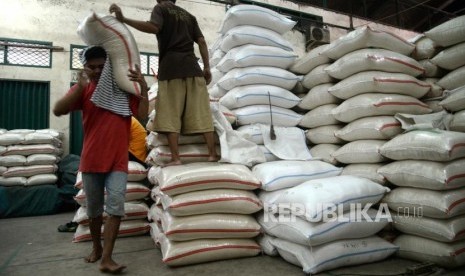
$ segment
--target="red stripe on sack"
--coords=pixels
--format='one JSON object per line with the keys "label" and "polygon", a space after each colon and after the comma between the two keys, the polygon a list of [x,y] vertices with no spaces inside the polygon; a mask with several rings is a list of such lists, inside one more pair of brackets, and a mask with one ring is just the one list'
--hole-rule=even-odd
{"label": "red stripe on sack", "polygon": [[422,73],[426,72],[425,71],[424,69],[411,64],[400,59],[391,57],[383,56],[371,55],[367,55],[368,58],[373,59],[385,59],[402,64],[406,66],[421,72]]}
{"label": "red stripe on sack", "polygon": [[118,235],[123,234],[138,233],[142,231],[146,232],[147,231],[148,231],[150,227],[148,226],[142,226],[144,227],[139,227],[127,229],[121,230],[118,231]]}
{"label": "red stripe on sack", "polygon": [[174,260],[192,255],[199,253],[207,252],[209,251],[213,251],[225,249],[245,249],[260,250],[261,248],[257,246],[234,245],[221,245],[223,246],[218,246],[206,248],[195,250],[181,254],[169,258],[163,259],[164,264]]}
{"label": "red stripe on sack", "polygon": [[451,253],[451,256],[456,256],[461,254],[465,252],[465,248],[461,248],[461,249],[454,251],[456,252]]}
{"label": "red stripe on sack", "polygon": [[202,184],[209,184],[219,182],[229,182],[242,185],[257,187],[260,187],[260,184],[249,182],[237,180],[225,179],[216,179],[212,180],[207,180],[192,182],[175,185],[169,187],[161,188],[161,191],[167,191],[175,189],[182,187],[197,185]]}
{"label": "red stripe on sack", "polygon": [[463,230],[462,230],[456,233],[455,238],[454,236],[454,240],[458,238],[457,237],[461,236],[465,234],[465,229]]}
{"label": "red stripe on sack", "polygon": [[413,80],[400,80],[376,77],[374,77],[374,80],[378,82],[383,82],[400,83],[413,83],[419,86],[426,87],[431,87],[431,85],[429,84],[422,84],[417,82]]}
{"label": "red stripe on sack", "polygon": [[449,177],[446,181],[446,186],[451,182],[456,179],[465,177],[465,174],[459,174],[455,175],[451,177]]}
{"label": "red stripe on sack", "polygon": [[386,129],[384,128],[392,127],[401,126],[401,123],[399,122],[397,123],[392,123],[383,125],[380,129],[381,130]]}
{"label": "red stripe on sack", "polygon": [[386,102],[384,103],[374,104],[375,107],[379,107],[385,105],[417,105],[422,107],[429,108],[427,105],[421,103],[409,102]]}
{"label": "red stripe on sack", "polygon": [[[178,156],[183,157],[209,157],[209,155],[207,154],[181,154]],[[159,156],[162,156],[171,157],[171,153],[159,153],[158,157]]]}
{"label": "red stripe on sack", "polygon": [[140,211],[142,212],[138,212],[128,213],[124,215],[127,217],[142,216],[146,216],[148,212],[146,211]]}
{"label": "red stripe on sack", "polygon": [[174,230],[166,232],[165,235],[167,236],[175,234],[197,233],[251,233],[258,232],[261,230],[255,229],[185,229],[183,230]]}
{"label": "red stripe on sack", "polygon": [[446,211],[447,211],[448,214],[453,208],[454,208],[458,205],[465,202],[465,198],[463,198],[454,202],[448,207]]}
{"label": "red stripe on sack", "polygon": [[183,203],[172,205],[168,206],[171,208],[176,208],[188,206],[192,205],[205,204],[217,202],[232,201],[234,201],[243,200],[251,202],[257,205],[257,206],[261,206],[261,203],[254,200],[250,198],[246,197],[236,197],[232,198],[219,198],[204,200],[200,200]]}
{"label": "red stripe on sack", "polygon": [[[108,25],[107,25],[99,18],[94,14],[94,18],[100,23],[104,26],[103,27],[108,29],[114,33],[122,40],[126,50],[126,52],[128,59],[129,64],[132,64],[133,62],[131,58],[131,56],[128,43],[127,42],[124,38],[122,34],[115,29]],[[138,86],[137,86],[136,82],[133,82],[134,87],[138,97],[139,96],[141,95],[141,93]],[[133,69],[135,68],[130,68]]]}
{"label": "red stripe on sack", "polygon": [[460,147],[461,147],[465,146],[465,143],[457,143],[459,144],[454,144],[453,147],[449,150],[449,154],[450,153],[456,149]]}
{"label": "red stripe on sack", "polygon": [[377,33],[386,33],[392,35],[393,37],[398,39],[399,40],[400,40],[406,44],[411,45],[410,43],[401,37],[395,34],[388,31],[383,31],[375,30],[368,26],[368,30],[369,29],[374,32]]}

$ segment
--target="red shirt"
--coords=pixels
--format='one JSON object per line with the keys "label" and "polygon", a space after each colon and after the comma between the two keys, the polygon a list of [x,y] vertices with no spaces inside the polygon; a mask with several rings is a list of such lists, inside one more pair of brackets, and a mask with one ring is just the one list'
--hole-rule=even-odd
{"label": "red shirt", "polygon": [[[105,173],[115,171],[128,172],[128,158],[129,136],[131,124],[131,117],[124,117],[102,108],[96,106],[90,99],[96,87],[97,82],[91,82],[84,89],[81,99],[72,106],[70,110],[82,110],[84,135],[83,148],[81,154],[80,166],[79,170],[86,173]],[[133,114],[137,111],[139,102],[135,96],[130,95],[130,107]],[[67,93],[73,93],[77,87],[75,84]]]}

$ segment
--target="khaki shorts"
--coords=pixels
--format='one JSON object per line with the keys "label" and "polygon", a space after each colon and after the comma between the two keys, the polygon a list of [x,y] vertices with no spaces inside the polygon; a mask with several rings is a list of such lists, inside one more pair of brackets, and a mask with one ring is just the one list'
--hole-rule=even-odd
{"label": "khaki shorts", "polygon": [[155,113],[154,129],[158,132],[171,132],[185,134],[190,134],[210,132],[214,131],[209,101],[209,96],[204,77],[188,77],[190,78],[176,79],[163,81],[159,81],[158,93],[155,105],[156,115]]}

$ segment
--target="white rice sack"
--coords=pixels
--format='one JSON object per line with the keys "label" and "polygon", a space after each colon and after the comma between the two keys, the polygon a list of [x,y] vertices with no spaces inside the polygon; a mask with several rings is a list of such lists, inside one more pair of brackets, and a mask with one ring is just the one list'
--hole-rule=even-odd
{"label": "white rice sack", "polygon": [[284,69],[275,67],[259,66],[254,66],[250,67],[242,68],[237,68],[233,69],[227,73],[219,80],[217,84],[222,88],[226,90],[230,90],[238,86],[248,85],[255,84],[265,84],[277,86],[288,90],[292,89],[300,78],[292,73]]}
{"label": "white rice sack", "polygon": [[427,59],[429,60],[422,60],[418,61],[420,64],[425,70],[425,71],[423,74],[424,77],[433,78],[439,78],[445,76],[448,72],[447,70],[443,69],[437,65],[431,62],[431,60]]}
{"label": "white rice sack", "polygon": [[240,133],[243,138],[254,143],[258,145],[262,145],[264,144],[263,135],[261,129],[260,124],[246,124],[248,125],[239,126],[236,131]]}
{"label": "white rice sack", "polygon": [[258,45],[263,46],[269,46],[278,47],[288,51],[293,51],[293,47],[291,43],[283,38],[280,34],[272,30],[265,28],[256,26],[246,25],[238,26],[231,29],[226,33],[224,35],[220,45],[220,49],[226,53],[233,48],[243,45],[248,44]]}
{"label": "white rice sack", "polygon": [[293,264],[303,268],[304,273],[312,274],[345,266],[349,266],[372,263],[383,260],[396,252],[398,247],[376,236],[360,239],[347,239],[331,242],[313,247],[309,247],[290,242],[283,239],[275,239],[271,242],[278,250],[281,257]]}
{"label": "white rice sack", "polygon": [[451,91],[446,91],[445,93],[445,97],[439,104],[449,111],[454,112],[465,110],[465,85],[460,87],[459,87]]}
{"label": "white rice sack", "polygon": [[323,105],[332,104],[341,104],[342,100],[334,96],[330,93],[328,89],[334,85],[331,83],[326,83],[315,86],[308,91],[301,100],[297,106],[304,110],[311,110],[315,108]]}
{"label": "white rice sack", "polygon": [[325,44],[312,49],[303,56],[295,60],[295,61],[289,69],[292,72],[297,74],[304,75],[308,73],[315,68],[320,65],[327,64],[331,63],[331,59],[321,53],[329,46],[329,44]]}
{"label": "white rice sack", "polygon": [[341,175],[351,175],[366,178],[374,182],[384,185],[386,184],[386,179],[383,175],[378,172],[378,169],[382,167],[385,164],[380,164],[358,163],[360,164],[355,163],[354,164],[350,164],[344,167],[341,173]]}
{"label": "white rice sack", "polygon": [[264,46],[249,44],[248,44],[230,49],[216,66],[217,69],[223,72],[228,72],[234,68],[238,68],[254,66],[269,66],[287,69],[294,61],[297,57],[296,54],[288,50],[273,46]]}
{"label": "white rice sack", "polygon": [[331,65],[329,64],[324,64],[317,66],[308,73],[303,77],[302,84],[305,88],[310,89],[318,85],[326,83],[330,83],[335,82],[335,79],[331,77],[325,69]]}
{"label": "white rice sack", "polygon": [[[308,88],[307,90],[303,85],[301,80],[299,80],[294,87],[290,91],[295,94],[301,98],[303,98],[298,95],[303,94],[304,94],[308,92]],[[303,77],[299,75],[302,79],[303,79]]]}
{"label": "white rice sack", "polygon": [[271,115],[272,117],[273,125],[287,127],[294,127],[298,125],[303,116],[291,110],[275,106],[263,105],[251,105],[231,110],[236,115],[237,121],[237,125],[241,126],[243,125],[259,123],[264,124],[271,124]]}
{"label": "white rice sack", "polygon": [[47,185],[54,184],[57,182],[58,178],[56,174],[37,174],[39,175],[34,175],[30,177],[28,177],[27,182],[25,185],[26,186],[45,185],[46,183]]}
{"label": "white rice sack", "polygon": [[61,141],[53,136],[53,135],[47,133],[43,133],[33,132],[35,133],[24,134],[24,140],[20,143],[28,145],[33,144],[50,144],[54,145],[58,147],[61,147]]}
{"label": "white rice sack", "polygon": [[389,140],[399,134],[403,132],[401,127],[401,123],[392,116],[373,116],[371,117],[366,117],[355,120],[346,125],[341,129],[335,132],[335,136],[346,141],[367,140]]}
{"label": "white rice sack", "polygon": [[320,160],[329,163],[333,165],[337,165],[338,161],[333,157],[332,158],[332,153],[334,152],[341,147],[340,145],[330,144],[319,144],[312,146],[310,149],[310,153],[315,160]]}
{"label": "white rice sack", "polygon": [[347,99],[360,94],[377,92],[384,93],[401,94],[411,96],[415,98],[421,98],[431,89],[431,85],[423,81],[421,81],[409,75],[401,73],[390,73],[378,71],[368,71],[357,73],[339,82],[328,89],[328,92],[340,99]]}
{"label": "white rice sack", "polygon": [[[149,212],[149,208],[146,203],[140,202],[135,201],[133,202],[125,202],[124,207],[125,215],[121,219],[122,221],[131,220],[136,220],[143,219],[147,218],[148,210]],[[80,224],[87,225],[89,224],[89,219],[87,215],[87,207],[81,206],[76,212],[72,221]],[[102,216],[105,221],[108,217],[108,215],[105,211]]]}
{"label": "white rice sack", "polygon": [[[208,149],[206,144],[189,144],[185,145],[179,145],[179,154],[180,158],[183,163],[204,162],[208,161]],[[168,146],[160,146],[151,150],[146,160],[145,160],[147,164],[152,165],[156,165],[161,166],[171,161],[171,152]],[[220,148],[218,145],[216,148],[216,152],[220,155]]]}
{"label": "white rice sack", "polygon": [[[147,234],[150,230],[149,223],[145,220],[127,220],[125,221],[121,221],[117,235],[117,239],[118,238],[143,235]],[[81,223],[78,227],[73,237],[73,242],[91,241],[92,239],[90,231],[89,226],[83,225]],[[101,233],[103,237],[104,227],[103,224]]]}
{"label": "white rice sack", "polygon": [[416,217],[403,214],[396,214],[392,214],[393,224],[395,228],[403,233],[422,237],[441,242],[452,242],[465,239],[465,236],[461,233],[465,232],[465,215],[455,217],[448,219],[436,219],[424,217]]}
{"label": "white rice sack", "polygon": [[437,84],[445,89],[449,90],[453,90],[462,86],[465,86],[465,66],[463,66],[459,68],[452,71],[440,79],[437,83]]}
{"label": "white rice sack", "polygon": [[138,162],[134,161],[129,161],[128,164],[128,181],[131,182],[136,182],[144,180],[147,176],[147,170],[143,165]]}
{"label": "white rice sack", "polygon": [[58,156],[50,154],[33,154],[28,156],[27,156],[25,165],[29,165],[27,166],[34,165],[51,165],[56,164],[61,160]]}
{"label": "white rice sack", "polygon": [[126,25],[117,20],[115,16],[92,13],[81,22],[78,27],[77,32],[81,39],[88,45],[97,45],[101,46],[106,50],[111,62],[116,83],[124,91],[137,95],[141,94],[140,88],[137,82],[130,81],[127,75],[129,69],[135,70],[136,65],[140,67],[141,63],[139,50],[136,42],[131,32]]}
{"label": "white rice sack", "polygon": [[336,120],[331,111],[339,105],[333,104],[327,104],[325,105],[319,106],[307,112],[302,118],[299,124],[299,126],[306,128],[314,128],[322,126],[331,125],[335,125],[341,123],[337,120]]}
{"label": "white rice sack", "polygon": [[425,99],[438,98],[442,96],[444,91],[444,89],[440,86],[435,83],[440,80],[438,79],[440,78],[426,78],[422,80],[432,85],[431,86],[431,88],[428,93],[427,92],[423,98],[423,100]]}
{"label": "white rice sack", "polygon": [[6,133],[15,134],[20,134],[25,135],[27,134],[36,132],[36,130],[32,129],[12,129],[14,130],[10,130]]}
{"label": "white rice sack", "polygon": [[431,39],[427,37],[423,34],[419,34],[413,43],[415,44],[415,48],[411,55],[414,59],[419,60],[429,59],[433,57],[434,57],[441,47],[440,47]]}
{"label": "white rice sack", "polygon": [[[153,204],[152,204],[148,211],[147,218],[150,221],[154,222],[161,227],[161,219],[163,216],[164,212],[161,205]],[[160,230],[161,232],[161,229]]]}
{"label": "white rice sack", "polygon": [[0,156],[0,166],[9,167],[13,167],[26,165],[26,161],[27,161],[26,157],[21,155],[9,155],[5,156]]}
{"label": "white rice sack", "polygon": [[7,177],[0,176],[0,186],[4,186],[8,187],[9,186],[23,186],[27,184],[27,178],[25,177],[11,177],[5,178]]}
{"label": "white rice sack", "polygon": [[16,145],[8,146],[6,150],[2,155],[19,155],[28,156],[34,154],[48,154],[61,155],[63,152],[63,150],[54,146],[50,144],[36,144],[32,145]]}
{"label": "white rice sack", "polygon": [[444,111],[444,109],[443,107],[439,105],[440,101],[441,100],[431,99],[424,99],[423,102],[431,109],[433,113],[438,112]]}
{"label": "white rice sack", "polygon": [[7,169],[8,168],[4,166],[0,166],[0,176],[4,175],[3,174]]}
{"label": "white rice sack", "polygon": [[[221,104],[218,104],[219,111],[224,115],[226,119],[231,125],[235,124],[235,123],[237,119],[235,114],[229,109]],[[217,135],[214,136],[217,137]],[[219,143],[220,142],[216,143],[219,144]]]}
{"label": "white rice sack", "polygon": [[348,123],[360,118],[366,117],[386,115],[394,115],[397,113],[418,114],[416,115],[431,113],[431,109],[425,104],[414,97],[397,94],[371,93],[367,93],[352,97],[346,100],[337,107],[332,110],[334,117],[339,121]]}
{"label": "white rice sack", "polygon": [[342,169],[325,162],[316,160],[308,161],[295,161],[283,160],[281,161],[268,162],[256,165],[253,167],[252,172],[261,182],[261,189],[268,191],[272,191],[296,186],[308,180],[340,175]]}
{"label": "white rice sack", "polygon": [[419,262],[431,262],[442,267],[451,268],[459,267],[465,265],[465,255],[461,253],[465,250],[465,241],[460,241],[449,243],[438,242],[430,239],[416,236],[403,234],[396,238],[394,244],[400,248],[397,254],[400,258],[413,260]]}
{"label": "white rice sack", "polygon": [[405,160],[409,159],[437,161],[449,161],[465,157],[465,133],[433,129],[431,130],[414,130],[397,136],[383,145],[380,150],[381,154],[393,160]]}
{"label": "white rice sack", "polygon": [[260,182],[246,166],[238,164],[224,164],[207,162],[165,167],[158,171],[159,174],[156,177],[162,192],[170,196],[193,191],[213,189],[223,188],[228,189],[253,190],[261,186]]}
{"label": "white rice sack", "polygon": [[[147,187],[143,185],[138,183],[128,182],[126,186],[125,200],[126,202],[133,201],[141,200],[145,198],[150,195],[150,189]],[[77,203],[82,206],[86,206],[86,195],[83,188],[82,190],[81,188],[74,198]],[[105,194],[105,198],[106,200],[106,196]]]}
{"label": "white rice sack", "polygon": [[343,211],[348,211],[351,204],[375,204],[383,197],[385,193],[390,192],[389,188],[383,186],[368,179],[354,176],[345,175],[341,176],[328,177],[319,179],[309,180],[297,186],[287,189],[269,202],[268,210],[274,211],[282,205],[287,205],[291,204],[290,212],[309,221],[320,221],[328,206],[336,207]]}
{"label": "white rice sack", "polygon": [[74,187],[78,189],[82,189],[83,188],[82,177],[82,172],[80,171],[78,171],[76,177],[76,181],[74,185]]}
{"label": "white rice sack", "polygon": [[0,134],[3,134],[8,132],[9,131],[3,128],[0,128]]}
{"label": "white rice sack", "polygon": [[168,196],[162,197],[163,208],[168,211],[172,216],[186,216],[213,213],[251,214],[256,213],[262,209],[262,204],[255,194],[253,192],[245,190],[223,189],[212,189],[210,190],[206,190],[190,192],[169,197]]}
{"label": "white rice sack", "polygon": [[449,46],[465,41],[465,16],[462,15],[447,21],[425,32],[424,34],[431,39],[437,44],[445,47]]}
{"label": "white rice sack", "polygon": [[454,114],[452,119],[449,125],[449,129],[452,131],[463,132],[465,132],[465,109]]}
{"label": "white rice sack", "polygon": [[0,155],[2,155],[7,151],[7,147],[3,146],[0,146]]}
{"label": "white rice sack", "polygon": [[263,233],[256,238],[257,242],[260,246],[262,251],[265,255],[272,256],[277,256],[279,255],[277,249],[271,244],[271,240],[272,240],[275,238],[267,234]]}
{"label": "white rice sack", "polygon": [[167,238],[172,241],[183,241],[199,239],[249,238],[252,238],[256,236],[260,233],[261,226],[256,221],[254,217],[249,215],[231,214],[205,214],[179,217],[173,216],[165,211],[161,220],[162,229]]}
{"label": "white rice sack", "polygon": [[3,177],[29,177],[34,175],[43,174],[55,173],[57,170],[57,166],[55,165],[33,165],[31,166],[23,166],[9,167],[7,171],[3,173]]}
{"label": "white rice sack", "polygon": [[273,154],[267,147],[263,145],[259,145],[259,150],[262,151],[263,154],[265,158],[265,162],[271,162],[280,160],[280,158]]}
{"label": "white rice sack", "polygon": [[207,89],[208,88],[212,88],[218,81],[220,79],[224,76],[225,73],[222,72],[215,67],[214,67],[211,69],[212,79],[209,85],[208,83]]}
{"label": "white rice sack", "polygon": [[284,108],[291,108],[295,106],[300,102],[300,98],[288,90],[285,89],[278,86],[262,84],[255,84],[251,85],[239,86],[232,89],[223,96],[218,102],[228,108],[232,109],[252,105],[264,105],[269,104]]}
{"label": "white rice sack", "polygon": [[7,133],[0,134],[0,146],[8,146],[12,145],[21,144],[24,140],[24,134],[16,133]]}
{"label": "white rice sack", "polygon": [[317,145],[320,144],[341,144],[345,143],[345,141],[335,136],[335,133],[340,130],[343,126],[344,125],[324,125],[326,126],[321,126],[314,128],[313,128],[306,130],[305,134],[307,139],[312,143]]}
{"label": "white rice sack", "polygon": [[422,216],[432,218],[445,219],[465,214],[465,188],[441,191],[428,190],[423,188],[398,187],[394,189],[381,200],[388,205],[390,209],[400,214],[415,216]]}
{"label": "white rice sack", "polygon": [[[218,48],[210,55],[210,61],[209,59],[210,65],[213,69],[218,63],[226,54],[225,52]],[[216,71],[220,72],[219,70]]]}
{"label": "white rice sack", "polygon": [[[151,149],[155,148],[159,146],[167,146],[168,144],[168,140],[166,135],[161,133],[153,132],[153,131],[147,136],[146,141],[146,145]],[[198,134],[200,135],[179,135],[178,142],[179,145],[196,144],[205,144],[205,140],[202,134]],[[218,145],[219,142],[218,137],[215,133],[215,140]]]}
{"label": "white rice sack", "polygon": [[281,34],[291,30],[295,26],[296,22],[281,14],[272,10],[256,5],[249,5],[241,4],[230,7],[227,11],[220,27],[219,33],[224,34],[230,29],[240,25],[250,25],[257,26],[269,29]]}
{"label": "white rice sack", "polygon": [[459,188],[465,186],[465,178],[463,173],[465,166],[465,159],[457,159],[457,160],[446,162],[419,160],[409,160],[395,161],[385,165],[378,170],[388,181],[398,186],[412,187],[435,190],[447,190]]}
{"label": "white rice sack", "polygon": [[257,219],[258,223],[262,226],[264,231],[269,235],[295,243],[311,247],[323,244],[337,240],[347,239],[364,238],[374,235],[385,227],[389,222],[386,217],[377,217],[378,211],[374,209],[367,209],[365,214],[357,219],[357,214],[355,210],[349,211],[334,218],[330,218],[324,222],[309,222],[298,217],[282,216],[277,216],[267,213],[261,213]]}
{"label": "white rice sack", "polygon": [[349,53],[357,50],[370,47],[375,48],[381,48],[393,51],[405,55],[409,55],[415,49],[415,45],[401,38],[394,34],[388,32],[375,30],[367,26],[364,26],[345,35],[330,43],[328,48],[322,53],[325,55],[334,60],[336,60]]}
{"label": "white rice sack", "polygon": [[340,58],[326,68],[325,71],[332,77],[339,79],[344,79],[356,73],[364,71],[378,71],[408,74],[415,77],[424,73],[424,68],[416,60],[396,52],[382,49],[362,49],[351,52]]}
{"label": "white rice sack", "polygon": [[[210,96],[210,99],[219,99],[225,95],[228,91],[228,90],[222,88],[216,83],[209,88],[208,87],[208,92]],[[224,76],[225,75],[221,76],[224,77]]]}
{"label": "white rice sack", "polygon": [[338,162],[346,164],[363,163],[380,163],[388,160],[378,152],[379,150],[386,141],[380,140],[356,140],[348,143],[344,145],[332,154],[333,156]]}
{"label": "white rice sack", "polygon": [[162,204],[161,202],[162,198],[166,196],[161,191],[159,186],[154,186],[151,190],[150,196],[154,203],[152,204],[156,205],[160,205]]}
{"label": "white rice sack", "polygon": [[461,43],[456,45],[455,45],[444,50],[439,53],[430,61],[439,66],[448,70],[454,70],[465,65],[465,43]]}
{"label": "white rice sack", "polygon": [[153,230],[158,227],[155,223],[151,223],[151,235],[157,245],[161,248],[161,252],[163,257],[162,261],[169,266],[178,266],[195,264],[221,260],[225,260],[255,256],[259,254],[261,250],[260,246],[252,239],[203,239],[180,242],[171,241],[159,230]]}

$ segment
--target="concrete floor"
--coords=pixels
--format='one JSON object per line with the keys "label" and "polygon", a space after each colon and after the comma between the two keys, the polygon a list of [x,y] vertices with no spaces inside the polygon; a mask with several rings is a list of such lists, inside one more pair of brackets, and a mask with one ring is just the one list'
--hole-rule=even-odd
{"label": "concrete floor", "polygon": [[[102,274],[98,271],[98,264],[86,264],[82,258],[90,252],[91,242],[71,243],[73,233],[59,233],[56,227],[67,222],[73,217],[74,212],[46,216],[4,219],[0,219],[0,275],[28,276],[55,275],[84,275],[89,276]],[[128,266],[124,275],[155,275],[159,276],[178,275],[264,275],[268,276],[279,275],[303,275],[302,269],[286,262],[279,257],[260,256],[249,258],[214,262],[175,268],[170,268],[161,262],[161,253],[154,245],[150,236],[144,236],[119,238],[116,243],[114,259]],[[416,263],[411,261],[395,258],[391,258],[381,262],[358,266],[342,268],[318,274],[319,275],[403,275],[407,267]],[[438,275],[465,275],[465,268],[452,271],[443,271],[433,274]]]}

